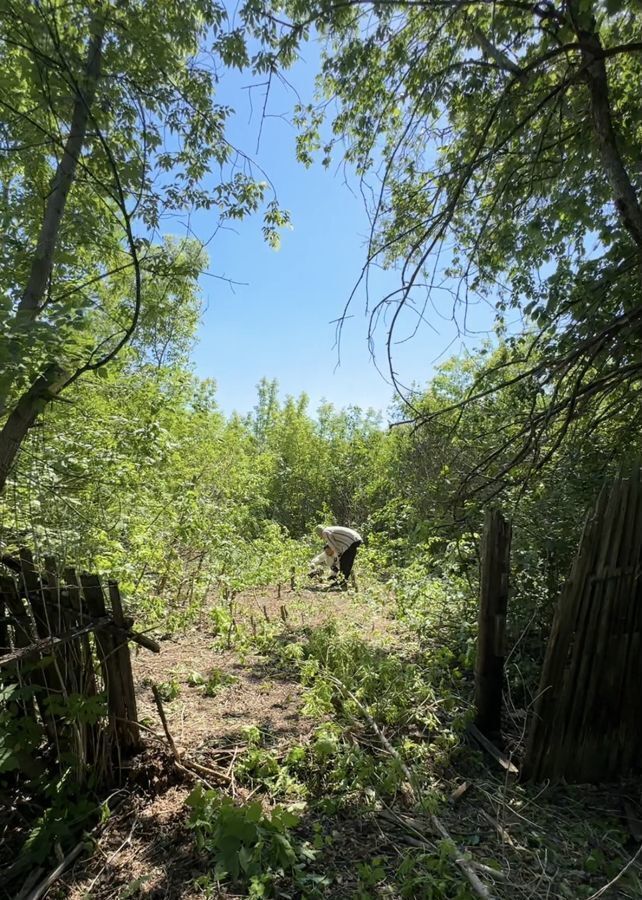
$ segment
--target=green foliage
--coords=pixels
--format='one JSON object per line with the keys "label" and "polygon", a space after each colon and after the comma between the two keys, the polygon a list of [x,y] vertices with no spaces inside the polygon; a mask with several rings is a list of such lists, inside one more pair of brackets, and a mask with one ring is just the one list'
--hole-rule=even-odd
{"label": "green foliage", "polygon": [[180,697],[181,689],[180,681],[175,677],[174,677],[157,685],[160,698],[165,702],[170,702]]}
{"label": "green foliage", "polygon": [[332,623],[313,632],[305,648],[305,660],[301,667],[302,682],[310,687],[305,709],[316,714],[336,708],[343,709],[348,717],[359,717],[359,708],[346,692],[350,692],[367,710],[372,717],[381,723],[396,726],[414,721],[417,725],[431,727],[437,723],[432,708],[435,697],[434,691],[426,673],[417,665],[373,646],[355,635],[340,635],[335,624]]}
{"label": "green foliage", "polygon": [[408,850],[397,870],[396,877],[401,897],[410,900],[420,896],[432,900],[472,900],[476,896],[468,885],[455,875],[452,864],[453,847],[441,841],[438,854],[430,854],[417,850]]}
{"label": "green foliage", "polygon": [[291,831],[299,824],[299,815],[277,805],[268,813],[264,812],[260,802],[256,801],[237,806],[232,799],[216,791],[205,790],[199,785],[186,801],[191,810],[189,823],[195,832],[199,848],[208,855],[214,866],[214,878],[218,881],[230,880],[247,890],[252,897],[278,896],[277,886],[284,877],[292,879],[302,887],[308,882],[313,887],[314,879],[306,877],[305,866],[315,855],[308,845],[297,840]]}
{"label": "green foliage", "polygon": [[38,799],[46,802],[42,811],[31,824],[29,832],[21,848],[13,871],[15,875],[27,872],[35,866],[41,865],[51,858],[54,848],[68,847],[78,840],[79,835],[100,819],[105,820],[109,815],[108,804],[101,804],[87,787],[79,783],[73,768],[66,768],[60,775],[48,780],[42,779],[32,785],[37,791]]}
{"label": "green foliage", "polygon": [[0,681],[0,775],[13,771],[20,771],[34,779],[45,770],[37,756],[42,739],[42,729],[34,717],[26,715],[20,705],[24,701],[33,702],[35,690],[34,686]]}
{"label": "green foliage", "polygon": [[373,896],[373,892],[377,885],[385,879],[387,874],[384,865],[384,860],[380,857],[375,857],[367,863],[359,863],[357,867],[358,881],[358,888],[355,896],[360,900],[365,900]]}
{"label": "green foliage", "polygon": [[208,673],[204,684],[204,688],[203,692],[205,696],[212,697],[218,693],[221,687],[231,685],[237,681],[236,677],[226,674],[222,670],[215,668],[211,668]]}

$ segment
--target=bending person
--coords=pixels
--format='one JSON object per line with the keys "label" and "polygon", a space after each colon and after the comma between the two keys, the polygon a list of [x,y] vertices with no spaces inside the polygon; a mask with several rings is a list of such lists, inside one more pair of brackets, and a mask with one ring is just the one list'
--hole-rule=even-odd
{"label": "bending person", "polygon": [[338,557],[341,576],[340,585],[343,590],[347,590],[347,581],[352,571],[357,551],[363,542],[361,535],[353,529],[342,526],[317,526],[316,532],[336,553]]}

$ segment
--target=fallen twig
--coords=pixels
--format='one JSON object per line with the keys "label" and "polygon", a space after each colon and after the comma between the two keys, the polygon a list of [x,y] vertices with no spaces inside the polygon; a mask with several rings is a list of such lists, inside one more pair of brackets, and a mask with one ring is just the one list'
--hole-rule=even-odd
{"label": "fallen twig", "polygon": [[80,855],[86,847],[86,840],[84,839],[77,843],[73,849],[67,854],[59,864],[46,878],[42,880],[32,892],[27,895],[26,900],[39,900],[49,888],[60,876]]}
{"label": "fallen twig", "polygon": [[502,825],[491,816],[483,809],[481,809],[481,814],[497,832],[502,841],[510,846],[514,847],[515,844],[509,833],[504,829]]}
{"label": "fallen twig", "polygon": [[135,818],[128,835],[124,841],[120,845],[109,857],[103,865],[88,887],[85,891],[85,896],[90,897],[91,895],[91,891],[106,868],[111,865],[114,860],[123,849],[130,844],[135,829],[138,823],[138,822]]}
{"label": "fallen twig", "polygon": [[597,900],[605,894],[610,888],[614,886],[617,882],[637,860],[642,852],[642,843],[635,854],[614,878],[597,891],[589,896],[586,900]]}
{"label": "fallen twig", "polygon": [[[14,900],[25,900],[34,886],[42,876],[44,869],[41,867],[36,867],[27,878],[20,891],[15,897]],[[5,869],[5,877],[7,877],[7,873]]]}
{"label": "fallen twig", "polygon": [[230,777],[222,770],[217,770],[203,766],[191,760],[186,760],[177,748],[169,728],[159,690],[157,684],[152,684],[151,688],[167,740],[174,759],[175,766],[181,771],[201,778],[206,784],[209,787],[203,776],[209,776],[223,781],[230,782]]}
{"label": "fallen twig", "polygon": [[160,694],[157,684],[152,684],[151,687],[154,698],[167,740],[175,760],[181,762],[181,756],[177,749],[169,729]]}
{"label": "fallen twig", "polygon": [[450,794],[449,801],[451,805],[455,805],[464,795],[468,791],[470,787],[470,782],[464,782],[460,785]]}
{"label": "fallen twig", "polygon": [[[506,881],[508,878],[507,874],[501,870],[498,870],[484,864],[471,860],[469,864],[481,872],[502,881]],[[425,840],[419,839],[407,834],[403,834],[400,839],[405,843],[411,846],[428,851],[434,852],[434,844]]]}
{"label": "fallen twig", "polygon": [[508,772],[515,775],[519,774],[517,767],[512,763],[508,757],[499,750],[475,725],[471,723],[467,730],[470,736],[485,750]]}
{"label": "fallen twig", "polygon": [[[18,896],[24,896],[26,900],[39,900],[63,873],[80,855],[86,847],[89,838],[96,840],[107,827],[117,809],[121,807],[126,798],[122,798],[114,807],[111,811],[110,819],[99,823],[93,830],[74,846],[70,852],[61,860],[57,867],[38,884],[30,893],[24,894],[24,887]],[[28,882],[33,880],[31,876]]]}
{"label": "fallen twig", "polygon": [[[421,792],[416,783],[412,773],[398,752],[388,740],[367,710],[354,694],[338,679],[334,676],[327,674],[327,677],[337,685],[352,701],[360,710],[385,748],[398,763],[408,782],[411,793],[416,803],[420,798]],[[474,870],[471,864],[457,851],[453,856],[453,860],[463,872],[474,891],[485,900],[493,900],[493,896]],[[435,814],[430,814],[429,819],[432,825],[442,838],[457,848],[442,821]]]}

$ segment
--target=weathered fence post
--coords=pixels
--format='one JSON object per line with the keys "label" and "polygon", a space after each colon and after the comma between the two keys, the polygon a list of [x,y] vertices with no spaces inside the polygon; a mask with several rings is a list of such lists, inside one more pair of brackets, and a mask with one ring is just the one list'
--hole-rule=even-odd
{"label": "weathered fence post", "polygon": [[[126,720],[118,723],[119,741],[130,751],[140,748],[140,736],[135,691],[132,668],[127,638],[123,635],[114,637],[114,654],[120,674],[123,694],[122,701],[125,710]],[[108,586],[114,622],[116,626],[124,630],[128,624],[124,617],[119,589],[116,581],[110,580]]]}
{"label": "weathered fence post", "polygon": [[498,737],[501,732],[502,693],[505,650],[505,628],[508,597],[512,528],[499,511],[491,508],[486,514],[482,542],[480,587],[480,603],[475,671],[475,696],[476,714],[475,723],[480,730],[489,737]]}
{"label": "weathered fence post", "polygon": [[[86,633],[80,637],[76,646],[78,691],[88,697],[93,696],[97,693],[96,677],[94,672],[93,659],[89,637]],[[66,600],[69,610],[74,612],[70,615],[70,622],[78,622],[81,626],[87,617],[86,613],[83,608],[82,594],[77,573],[73,568],[66,568],[63,573],[63,586],[61,590],[61,599]]]}
{"label": "weathered fence post", "polygon": [[[111,727],[119,750],[126,755],[139,748],[138,728],[132,729],[129,717],[132,697],[134,690],[131,669],[124,673],[121,667],[122,654],[118,653],[120,641],[115,637],[112,628],[106,627],[95,631],[95,637],[99,653],[104,682],[107,688],[108,710]],[[103,590],[98,576],[83,572],[81,576],[82,588],[90,613],[97,618],[105,616],[106,612]]]}

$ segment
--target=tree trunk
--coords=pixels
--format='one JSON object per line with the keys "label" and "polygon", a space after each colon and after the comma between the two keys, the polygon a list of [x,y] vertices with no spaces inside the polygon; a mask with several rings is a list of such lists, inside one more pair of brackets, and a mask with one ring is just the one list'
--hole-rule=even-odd
{"label": "tree trunk", "polygon": [[22,396],[8,417],[0,433],[0,492],[4,489],[11,468],[22,443],[37,417],[49,402],[62,390],[70,375],[57,365],[52,365],[42,374]]}
{"label": "tree trunk", "polygon": [[584,78],[589,90],[593,133],[605,174],[613,195],[614,202],[624,226],[637,246],[639,258],[642,264],[642,209],[632,180],[625,166],[619,149],[611,112],[607,71],[603,49],[593,18],[588,27],[584,27],[579,3],[575,0],[569,7],[578,39],[582,45],[582,60],[586,70]]}
{"label": "tree trunk", "polygon": [[[53,267],[54,256],[69,192],[75,178],[79,159],[86,139],[87,128],[100,74],[103,41],[105,32],[105,19],[102,13],[93,15],[90,25],[90,36],[83,78],[76,88],[76,94],[68,136],[50,188],[44,215],[32,261],[28,280],[10,329],[17,337],[21,331],[25,331],[43,308],[45,295]],[[0,398],[0,415],[5,414],[8,408],[14,379],[8,376],[3,394]],[[14,363],[23,349],[19,347],[20,341],[16,340],[13,347]],[[34,389],[35,384],[28,390],[28,394]],[[24,397],[18,402],[23,403]]]}

